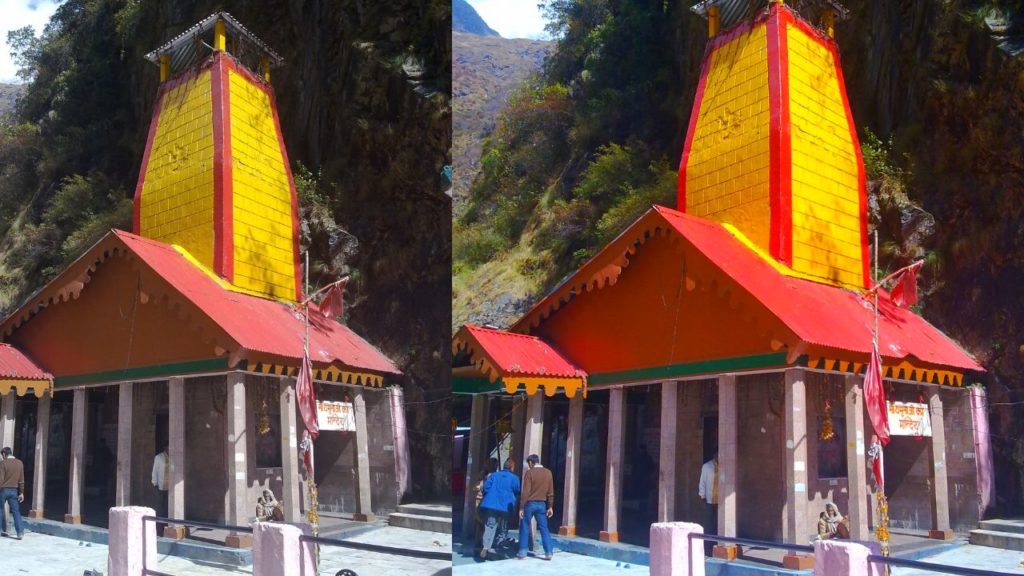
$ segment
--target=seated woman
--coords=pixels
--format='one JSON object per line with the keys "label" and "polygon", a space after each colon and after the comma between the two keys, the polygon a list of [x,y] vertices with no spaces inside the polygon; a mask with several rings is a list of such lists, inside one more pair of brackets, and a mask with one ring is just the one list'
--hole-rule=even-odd
{"label": "seated woman", "polygon": [[838,508],[832,502],[827,502],[825,506],[825,511],[819,515],[818,528],[818,536],[823,539],[849,539],[849,532],[848,521],[838,512]]}

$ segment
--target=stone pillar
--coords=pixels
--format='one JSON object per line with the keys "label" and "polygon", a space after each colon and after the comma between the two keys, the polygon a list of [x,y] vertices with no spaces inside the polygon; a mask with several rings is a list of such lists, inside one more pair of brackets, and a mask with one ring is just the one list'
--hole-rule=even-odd
{"label": "stone pillar", "polygon": [[353,399],[354,417],[356,428],[355,436],[356,444],[357,492],[357,510],[353,517],[357,521],[372,521],[374,517],[372,512],[369,453],[368,447],[366,406],[363,388],[358,387],[354,389]]}
{"label": "stone pillar", "polygon": [[282,466],[282,492],[281,499],[284,509],[284,517],[286,522],[294,523],[302,521],[300,509],[300,494],[301,480],[299,466],[296,407],[295,398],[294,380],[282,376],[279,385],[279,396]]}
{"label": "stone pillar", "polygon": [[[179,376],[168,380],[168,451],[169,467],[168,474],[169,484],[167,494],[168,502],[167,507],[169,519],[185,519],[186,427],[185,380]],[[187,535],[187,529],[183,526],[169,525],[164,528],[164,537],[182,539]]]}
{"label": "stone pillar", "polygon": [[79,388],[73,391],[72,427],[70,459],[68,510],[64,520],[66,523],[81,524],[81,498],[83,488],[87,423],[88,390]]}
{"label": "stone pillar", "polygon": [[108,538],[108,562],[107,571],[110,576],[137,576],[145,573],[146,569],[155,569],[157,558],[157,542],[155,530],[155,522],[142,520],[146,516],[154,516],[155,512],[151,507],[112,507],[108,514],[109,533]]}
{"label": "stone pillar", "polygon": [[488,414],[488,396],[483,394],[472,395],[471,417],[467,463],[465,468],[466,472],[462,530],[463,536],[468,538],[473,536],[475,527],[475,496],[473,488],[479,479],[484,457],[483,452],[486,446],[484,430],[487,426]]}
{"label": "stone pillar", "polygon": [[[226,375],[226,423],[228,463],[227,468],[228,501],[225,513],[226,523],[230,525],[245,525],[248,521],[248,511],[250,507],[247,501],[247,471],[246,398],[244,376],[241,372],[232,372]],[[251,535],[246,533],[230,533],[225,540],[225,546],[240,548],[251,546],[252,540]]]}
{"label": "stone pillar", "polygon": [[[717,524],[719,536],[736,537],[737,533],[736,510],[737,497],[736,488],[738,473],[738,412],[736,375],[723,375],[718,377],[718,445],[719,499]],[[738,555],[738,548],[733,544],[718,544],[713,549],[714,556],[733,560]]]}
{"label": "stone pillar", "polygon": [[32,506],[29,513],[29,518],[40,519],[44,517],[46,482],[46,471],[51,403],[51,394],[49,393],[38,399],[37,409],[34,463]]}
{"label": "stone pillar", "polygon": [[299,541],[303,531],[297,526],[273,522],[261,522],[253,525],[253,561],[252,572],[253,576],[295,576],[302,575],[315,576],[316,572],[312,554],[306,553],[305,546]]}
{"label": "stone pillar", "polygon": [[131,444],[133,424],[133,383],[123,383],[118,386],[118,410],[116,456],[115,507],[124,507],[131,505],[131,487],[132,453]]}
{"label": "stone pillar", "polygon": [[534,454],[542,457],[543,421],[543,393],[539,387],[537,392],[527,398],[526,413],[526,422],[524,432],[524,457]]}
{"label": "stone pillar", "polygon": [[806,403],[805,372],[801,369],[787,369],[785,373],[785,454],[786,494],[785,542],[789,543],[804,544],[810,537],[807,519],[808,510],[807,491],[807,426]]}
{"label": "stone pillar", "polygon": [[13,449],[14,442],[16,413],[15,406],[17,399],[16,391],[12,388],[10,392],[2,396],[0,400],[0,447],[10,447]]}
{"label": "stone pillar", "polygon": [[625,391],[621,388],[612,388],[610,392],[608,423],[607,463],[606,491],[604,529],[599,534],[599,540],[607,542],[618,542],[619,538],[618,527],[619,508],[621,499],[622,467],[625,428],[624,399]]}
{"label": "stone pillar", "polygon": [[525,453],[524,430],[526,425],[527,413],[526,398],[521,395],[515,395],[512,400],[513,404],[510,419],[512,435],[512,452],[511,456],[516,466],[516,473],[521,477],[525,467]]}
{"label": "stone pillar", "polygon": [[649,550],[650,576],[705,576],[705,566],[704,541],[700,539],[689,539],[690,533],[703,534],[703,527],[698,524],[679,522],[652,524],[650,528],[650,546]]}
{"label": "stone pillar", "polygon": [[864,413],[862,376],[850,374],[845,377],[845,430],[848,476],[848,487],[849,493],[848,516],[850,523],[851,539],[857,541],[868,541],[871,537],[868,525],[868,502],[869,494],[865,456]]}
{"label": "stone pillar", "polygon": [[949,511],[949,501],[945,449],[944,421],[943,408],[939,387],[933,386],[927,388],[932,434],[929,448],[929,458],[933,496],[931,510],[932,528],[929,532],[929,537],[934,539],[951,540],[954,536],[950,528]]}
{"label": "stone pillar", "polygon": [[674,381],[662,382],[660,426],[659,472],[658,489],[659,493],[657,517],[658,523],[671,522],[675,516],[676,464],[678,393],[679,382]]}
{"label": "stone pillar", "polygon": [[576,536],[577,501],[581,452],[582,428],[584,401],[582,394],[578,392],[570,401],[568,423],[563,503],[562,525],[559,529],[559,534],[565,536]]}

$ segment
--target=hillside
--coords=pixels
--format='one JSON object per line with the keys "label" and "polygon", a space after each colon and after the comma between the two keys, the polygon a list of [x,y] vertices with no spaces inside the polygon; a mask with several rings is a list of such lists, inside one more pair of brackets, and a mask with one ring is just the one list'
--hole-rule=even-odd
{"label": "hillside", "polygon": [[346,323],[395,360],[403,372],[414,488],[417,497],[437,497],[449,491],[451,441],[446,409],[450,311],[450,200],[441,188],[440,169],[450,162],[450,3],[446,0],[396,0],[385,5],[355,1],[302,1],[184,0],[172,3],[153,0],[67,0],[59,6],[41,41],[22,34],[15,48],[30,65],[35,80],[26,86],[16,125],[0,132],[0,313],[23,300],[112,227],[130,228],[131,203],[158,85],[158,70],[142,56],[216,10],[227,10],[281,55],[285,63],[271,75],[289,159],[295,166],[314,286],[321,286],[345,270],[353,277],[346,291]]}
{"label": "hillside", "polygon": [[23,89],[21,85],[0,83],[0,117],[4,116],[9,112],[13,111],[15,104]]}
{"label": "hillside", "polygon": [[[1023,8],[1018,1],[885,2],[845,1],[852,17],[836,25],[844,74],[868,169],[872,224],[882,238],[880,269],[889,271],[920,257],[927,261],[921,276],[922,314],[977,356],[989,372],[972,376],[985,384],[993,406],[990,414],[997,465],[998,514],[1024,513],[1024,420],[1015,406],[1024,399],[1024,302],[1016,288],[1024,278],[1024,161],[1024,64],[1015,48]],[[680,3],[623,2],[610,4],[570,0],[554,4],[550,16],[559,39],[536,86],[517,96],[500,117],[482,155],[482,168],[456,221],[453,249],[453,326],[468,321],[506,326],[654,202],[674,206],[676,172],[706,40],[705,23]]]}
{"label": "hillside", "polygon": [[489,36],[500,36],[497,32],[490,28],[487,24],[471,5],[464,0],[452,0],[452,31],[471,34]]}
{"label": "hillside", "polygon": [[452,32],[453,50],[452,74],[453,92],[453,149],[454,175],[453,190],[456,214],[464,201],[470,185],[479,170],[479,163],[483,140],[492,131],[498,111],[505,106],[509,92],[540,69],[550,48],[550,42],[524,39],[505,39],[500,37]]}

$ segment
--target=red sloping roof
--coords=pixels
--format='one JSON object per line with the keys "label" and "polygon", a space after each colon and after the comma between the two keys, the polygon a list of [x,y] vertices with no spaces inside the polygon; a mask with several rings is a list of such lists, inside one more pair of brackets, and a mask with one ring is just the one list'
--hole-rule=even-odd
{"label": "red sloping roof", "polygon": [[[870,354],[874,317],[871,305],[864,296],[842,288],[792,277],[781,273],[748,248],[721,225],[657,205],[655,210],[676,230],[725,273],[743,287],[772,312],[802,340],[813,345]],[[879,296],[879,351],[885,357],[901,359],[909,356],[934,365],[980,371],[984,370],[974,359],[943,333],[912,311],[894,305],[884,290]]]}
{"label": "red sloping roof", "polygon": [[574,365],[548,344],[537,337],[466,324],[456,337],[467,334],[480,346],[501,371],[518,375],[566,377],[570,378],[587,376],[585,372]]}
{"label": "red sloping roof", "polygon": [[[196,306],[243,348],[253,351],[297,359],[303,357],[304,321],[302,315],[287,304],[227,290],[177,252],[172,246],[115,229],[114,233],[138,257]],[[332,319],[325,319],[314,313],[310,323],[310,355],[313,362],[326,364],[337,363],[349,367],[384,373],[400,374],[399,369],[382,353],[346,326]]]}
{"label": "red sloping roof", "polygon": [[53,381],[52,375],[41,368],[19,350],[10,344],[0,343],[0,379],[39,380]]}

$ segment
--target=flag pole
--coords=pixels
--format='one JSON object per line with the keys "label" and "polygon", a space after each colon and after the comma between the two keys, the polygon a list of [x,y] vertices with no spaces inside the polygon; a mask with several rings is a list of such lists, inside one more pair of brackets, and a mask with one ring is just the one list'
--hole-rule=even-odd
{"label": "flag pole", "polygon": [[[884,489],[884,481],[877,488],[876,497],[877,503],[876,516],[877,520],[876,535],[879,541],[881,550],[883,556],[889,556],[890,552],[889,545],[890,541],[888,527],[889,522],[888,513],[888,504]],[[876,282],[871,291],[874,297],[873,353],[878,354],[879,338],[879,302],[878,289],[884,281],[893,276],[895,273],[880,281]],[[878,231],[876,226],[874,233],[874,277],[877,278],[879,271],[879,248]],[[878,446],[879,458],[882,458],[883,447],[880,442]],[[884,565],[884,574],[889,575],[889,566]],[[884,378],[878,383],[884,388]],[[884,467],[884,458],[880,462],[880,466]],[[880,376],[884,377],[884,369],[882,369]],[[884,479],[884,468],[880,471]]]}
{"label": "flag pole", "polygon": [[[307,514],[307,519],[310,523],[313,536],[318,536],[319,532],[318,496],[312,464],[315,456],[313,449],[313,436],[307,433],[309,441],[311,469],[307,471],[307,490],[309,497],[309,504]],[[309,305],[311,298],[307,297],[302,303],[304,314],[304,352],[305,358],[309,358]],[[308,249],[305,253],[304,282],[304,293],[309,293],[309,253]],[[318,545],[315,549],[315,561],[318,565],[319,555],[319,549]],[[310,381],[311,387],[314,382]]]}

